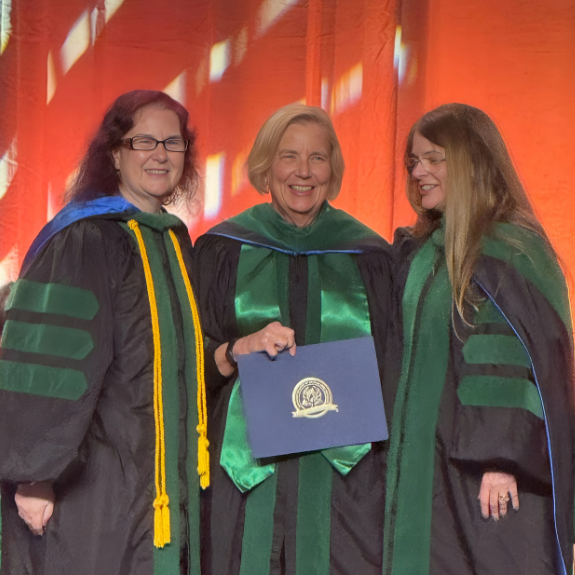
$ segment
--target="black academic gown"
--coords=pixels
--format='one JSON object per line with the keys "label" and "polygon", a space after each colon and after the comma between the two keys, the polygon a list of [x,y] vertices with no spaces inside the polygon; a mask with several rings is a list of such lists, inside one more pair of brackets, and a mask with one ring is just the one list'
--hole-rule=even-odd
{"label": "black academic gown", "polygon": [[[477,309],[466,308],[469,325],[465,325],[454,309],[446,350],[437,345],[423,371],[430,374],[441,357],[448,355],[433,433],[435,450],[431,457],[432,485],[428,487],[422,479],[426,469],[418,467],[424,455],[415,458],[413,465],[403,465],[401,460],[422,447],[423,439],[409,443],[409,417],[423,418],[430,412],[431,402],[417,404],[415,386],[430,386],[432,379],[412,380],[398,398],[405,400],[395,418],[398,451],[396,459],[390,458],[389,466],[399,470],[398,483],[414,479],[411,497],[400,491],[399,499],[387,502],[386,563],[384,574],[445,575],[550,575],[571,572],[573,527],[573,433],[572,350],[564,281],[552,255],[545,254],[541,239],[526,231],[501,223],[498,231],[523,247],[517,248],[495,237],[477,261],[472,287],[481,299]],[[501,471],[516,476],[520,506],[518,512],[511,509],[498,521],[482,518],[478,496],[485,471]],[[401,310],[406,307],[405,285],[415,257],[426,243],[399,229],[394,244],[396,251],[396,307]],[[429,275],[417,307],[411,371],[421,355],[416,354],[425,344],[421,315],[434,279]],[[429,489],[430,500],[407,524],[401,509],[409,509]],[[433,277],[445,264],[440,229],[434,235],[437,258]],[[550,294],[558,303],[554,309],[550,302]]]}
{"label": "black academic gown", "polygon": [[[180,478],[171,478],[179,487],[179,496],[169,504],[180,533],[172,532],[172,546],[176,544],[176,570],[163,570],[153,549],[153,520],[155,431],[153,401],[153,346],[149,302],[141,259],[134,239],[118,223],[103,216],[76,222],[55,235],[28,266],[22,278],[41,286],[59,284],[79,290],[65,293],[68,301],[47,298],[47,313],[27,312],[25,302],[9,311],[4,337],[11,331],[10,321],[77,329],[91,337],[94,346],[89,353],[72,359],[64,357],[70,344],[59,340],[48,355],[3,348],[1,359],[11,365],[39,364],[59,371],[50,388],[43,385],[42,396],[35,393],[37,382],[24,377],[26,387],[13,392],[7,382],[0,382],[0,470],[0,479],[5,482],[2,494],[2,575],[172,575],[189,573],[188,542],[187,472],[186,467],[188,401],[184,375],[182,320],[160,232],[152,231],[165,264],[178,346],[163,361],[176,363],[179,385],[164,406],[165,416],[179,436],[179,448],[175,453]],[[42,537],[33,536],[17,513],[14,497],[16,483],[53,480],[56,499],[54,513]],[[58,383],[67,368],[83,374],[87,382],[87,392],[63,399]],[[191,243],[184,224],[174,229],[190,268]],[[79,292],[81,299],[88,294],[89,313],[76,312],[83,304],[74,299]],[[67,314],[67,306],[74,308],[76,317]],[[196,450],[196,440],[189,449]]]}
{"label": "black academic gown", "polygon": [[[202,566],[204,575],[234,575],[239,573],[244,529],[244,517],[248,494],[242,494],[219,464],[229,399],[235,377],[225,378],[220,375],[213,359],[215,348],[239,335],[234,303],[238,263],[243,242],[218,235],[203,235],[196,243],[194,266],[195,289],[198,296],[204,332],[210,342],[206,354],[206,382],[208,391],[210,448],[212,456],[212,486],[203,495],[203,543]],[[334,470],[332,483],[329,573],[333,575],[377,575],[381,574],[384,494],[387,442],[372,443],[372,449],[345,478]],[[373,335],[375,339],[388,425],[391,421],[395,381],[400,354],[393,336],[393,323],[391,315],[391,272],[390,251],[380,249],[355,256],[367,293]],[[296,574],[296,553],[299,457],[295,455],[276,459],[277,484],[271,558],[269,566],[269,575]],[[306,328],[308,267],[306,255],[295,255],[289,258],[289,303],[290,325],[295,331],[296,345],[303,345]],[[297,573],[316,573],[309,565]],[[317,545],[326,544],[318,540]]]}

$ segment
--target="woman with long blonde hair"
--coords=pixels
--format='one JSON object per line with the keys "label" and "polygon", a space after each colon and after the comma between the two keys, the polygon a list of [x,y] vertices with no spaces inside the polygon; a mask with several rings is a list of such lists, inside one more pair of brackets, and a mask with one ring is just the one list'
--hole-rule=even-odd
{"label": "woman with long blonde hair", "polygon": [[448,104],[429,112],[416,122],[408,137],[405,159],[408,174],[407,195],[418,217],[415,225],[396,233],[398,301],[403,317],[403,367],[394,411],[387,482],[384,571],[388,575],[509,574],[566,574],[573,558],[573,416],[571,323],[566,285],[554,251],[529,202],[497,127],[484,112],[464,104]]}

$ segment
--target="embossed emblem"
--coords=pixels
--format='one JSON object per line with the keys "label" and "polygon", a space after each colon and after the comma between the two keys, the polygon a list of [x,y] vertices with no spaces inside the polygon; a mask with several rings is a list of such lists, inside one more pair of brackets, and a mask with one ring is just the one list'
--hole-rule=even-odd
{"label": "embossed emblem", "polygon": [[296,411],[292,412],[293,417],[320,418],[329,411],[338,411],[338,406],[332,403],[332,393],[330,388],[323,380],[313,377],[309,377],[301,380],[294,388],[292,395],[292,400]]}

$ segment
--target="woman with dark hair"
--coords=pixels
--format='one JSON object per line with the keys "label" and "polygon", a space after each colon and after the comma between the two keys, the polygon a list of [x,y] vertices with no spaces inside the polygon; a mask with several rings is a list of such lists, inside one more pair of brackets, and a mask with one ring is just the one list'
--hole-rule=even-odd
{"label": "woman with dark hair", "polygon": [[[135,115],[144,108],[167,111],[177,115],[178,129],[174,128],[179,140],[188,141],[186,149],[173,149],[178,155],[173,157],[184,161],[180,179],[162,199],[163,205],[172,204],[181,198],[185,201],[190,201],[196,192],[198,179],[196,164],[195,132],[188,126],[189,114],[184,107],[165,93],[145,90],[136,90],[120,96],[105,116],[97,133],[90,143],[87,151],[79,167],[78,173],[67,194],[68,201],[89,201],[100,197],[121,195],[133,199],[134,195],[129,186],[122,186],[122,176],[116,159],[122,149],[129,150],[130,146],[121,143],[134,127]],[[161,152],[162,147],[153,148]]]}
{"label": "woman with dark hair", "polygon": [[197,187],[195,135],[188,126],[188,113],[180,104],[161,92],[138,90],[121,95],[110,107],[81,164],[66,206],[41,232],[32,245],[9,298],[0,359],[0,480],[6,483],[2,498],[2,575],[21,573],[105,575],[199,574],[199,487],[208,484],[206,425],[202,367],[202,337],[189,277],[191,245],[185,224],[161,208],[171,201],[189,202]]}
{"label": "woman with dark hair", "polygon": [[[246,444],[236,363],[239,356],[265,351],[271,357],[281,354],[299,355],[299,346],[374,336],[377,345],[379,372],[386,409],[393,407],[395,354],[393,347],[391,305],[391,251],[386,241],[356,219],[327,203],[339,194],[344,172],[344,161],[335,130],[327,113],[320,108],[293,104],[276,111],[261,127],[248,159],[248,176],[255,189],[271,198],[218,225],[198,239],[194,267],[195,282],[207,340],[206,379],[210,409],[210,444],[214,452],[213,485],[204,497],[207,520],[203,530],[203,566],[206,575],[271,575],[381,574],[386,441],[255,460]],[[349,393],[361,395],[365,379],[360,375],[348,382]]]}
{"label": "woman with dark hair", "polygon": [[396,231],[397,266],[396,284],[403,287],[397,301],[403,312],[404,345],[403,366],[395,407],[388,467],[384,567],[384,575],[419,575],[568,574],[573,561],[573,361],[570,312],[566,284],[554,251],[528,200],[497,127],[484,112],[467,105],[449,103],[426,114],[412,127],[404,156],[408,172],[407,195],[418,217],[414,227]]}

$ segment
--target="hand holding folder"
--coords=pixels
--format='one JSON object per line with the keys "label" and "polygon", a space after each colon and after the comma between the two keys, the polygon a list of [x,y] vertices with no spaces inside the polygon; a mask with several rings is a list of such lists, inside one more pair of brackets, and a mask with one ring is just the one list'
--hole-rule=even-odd
{"label": "hand holding folder", "polygon": [[295,357],[284,351],[272,360],[265,352],[238,356],[238,365],[249,440],[254,458],[260,458],[325,449],[335,447],[368,443],[388,439],[388,433],[373,338],[367,337],[298,347]]}

